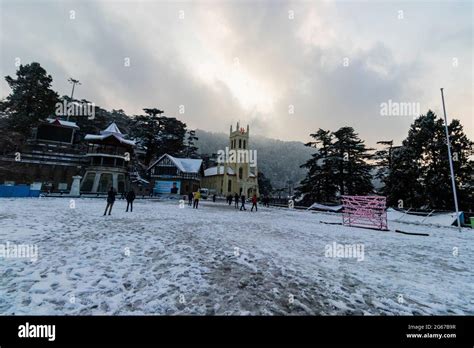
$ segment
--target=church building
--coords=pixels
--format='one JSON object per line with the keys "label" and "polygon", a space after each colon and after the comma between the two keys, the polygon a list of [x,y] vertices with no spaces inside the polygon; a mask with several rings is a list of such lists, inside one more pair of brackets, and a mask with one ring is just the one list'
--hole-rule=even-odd
{"label": "church building", "polygon": [[234,194],[236,193],[250,197],[254,194],[259,195],[257,175],[256,151],[250,149],[249,136],[249,126],[240,128],[238,122],[234,132],[231,124],[230,130],[229,145],[227,149],[218,151],[225,154],[224,160],[219,161],[218,165],[213,167],[207,168],[204,172],[204,176],[201,181],[201,186],[222,195]]}

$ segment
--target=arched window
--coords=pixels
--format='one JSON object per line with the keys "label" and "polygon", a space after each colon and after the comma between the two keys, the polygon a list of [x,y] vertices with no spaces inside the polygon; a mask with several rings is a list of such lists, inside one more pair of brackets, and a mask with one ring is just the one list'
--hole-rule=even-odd
{"label": "arched window", "polygon": [[111,173],[102,173],[100,177],[99,186],[97,191],[100,192],[107,192],[113,184],[113,180],[112,175]]}
{"label": "arched window", "polygon": [[119,174],[117,177],[118,185],[118,192],[121,193],[125,192],[125,178],[123,174]]}
{"label": "arched window", "polygon": [[246,140],[243,140],[243,149],[246,149]]}
{"label": "arched window", "polygon": [[84,191],[88,192],[92,191],[93,185],[95,178],[96,173],[94,172],[88,172],[85,178],[82,183],[81,191]]}
{"label": "arched window", "polygon": [[243,168],[241,168],[243,167],[239,168],[239,179],[242,179],[243,175]]}
{"label": "arched window", "polygon": [[242,139],[239,139],[239,149],[242,148]]}

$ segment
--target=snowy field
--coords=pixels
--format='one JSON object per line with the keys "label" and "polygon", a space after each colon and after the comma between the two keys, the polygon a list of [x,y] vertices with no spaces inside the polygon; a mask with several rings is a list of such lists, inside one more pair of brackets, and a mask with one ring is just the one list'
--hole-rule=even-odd
{"label": "snowy field", "polygon": [[[235,315],[382,315],[474,314],[474,230],[423,226],[389,222],[390,232],[385,232],[326,224],[320,222],[340,222],[340,215],[274,208],[259,208],[259,213],[241,212],[223,203],[202,202],[200,209],[180,208],[177,201],[135,201],[134,212],[125,213],[125,202],[118,200],[115,204],[111,216],[102,216],[105,205],[104,199],[76,199],[72,209],[68,198],[41,198],[37,199],[0,199],[0,245],[34,244],[38,249],[37,261],[9,256],[0,258],[0,314],[31,315],[51,314],[80,315],[110,314],[119,315],[161,314]],[[363,245],[363,253],[356,257],[328,257],[328,245]],[[430,234],[426,236],[406,235],[392,232],[396,229]]]}

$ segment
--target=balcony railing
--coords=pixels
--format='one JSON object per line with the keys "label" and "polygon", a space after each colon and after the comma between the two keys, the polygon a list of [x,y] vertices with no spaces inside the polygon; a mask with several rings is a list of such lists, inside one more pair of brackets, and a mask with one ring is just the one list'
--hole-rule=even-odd
{"label": "balcony railing", "polygon": [[114,146],[100,145],[102,146],[88,146],[87,151],[88,154],[103,154],[119,156],[125,157],[127,152],[130,154],[125,148]]}

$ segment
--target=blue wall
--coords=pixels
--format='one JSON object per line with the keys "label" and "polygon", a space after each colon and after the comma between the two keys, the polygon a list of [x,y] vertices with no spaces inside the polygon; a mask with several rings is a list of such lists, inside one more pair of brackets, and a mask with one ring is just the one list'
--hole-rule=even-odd
{"label": "blue wall", "polygon": [[5,185],[0,185],[0,197],[39,197],[41,191],[37,190],[30,190],[30,186],[28,185],[17,185],[13,186]]}

